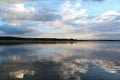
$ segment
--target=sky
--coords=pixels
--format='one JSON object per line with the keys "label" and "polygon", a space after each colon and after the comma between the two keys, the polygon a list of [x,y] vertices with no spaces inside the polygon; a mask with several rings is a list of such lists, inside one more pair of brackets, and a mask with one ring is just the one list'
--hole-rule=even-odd
{"label": "sky", "polygon": [[47,38],[66,38],[85,39],[120,39],[120,4],[119,6],[120,0],[0,0],[0,36],[11,36],[28,37]]}

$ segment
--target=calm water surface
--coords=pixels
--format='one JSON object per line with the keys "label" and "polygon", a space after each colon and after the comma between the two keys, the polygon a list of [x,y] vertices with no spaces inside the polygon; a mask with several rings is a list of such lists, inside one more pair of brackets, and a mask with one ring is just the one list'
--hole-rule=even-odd
{"label": "calm water surface", "polygon": [[54,43],[48,44],[50,43],[44,44],[29,44],[9,45],[0,45],[0,80],[120,80],[120,42],[79,42],[77,43],[58,43],[52,44]]}

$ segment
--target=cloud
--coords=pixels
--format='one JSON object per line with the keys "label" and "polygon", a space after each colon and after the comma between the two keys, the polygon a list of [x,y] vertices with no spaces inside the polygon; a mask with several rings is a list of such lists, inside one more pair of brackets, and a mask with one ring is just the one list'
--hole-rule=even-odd
{"label": "cloud", "polygon": [[[73,22],[68,20],[67,22],[66,20],[66,24],[73,26],[72,31],[68,34],[76,34],[76,38],[85,39],[113,39],[111,38],[116,39],[120,39],[119,34],[120,36],[120,25],[119,27],[120,23],[120,19],[119,21],[120,17],[120,13],[116,11],[108,11],[98,16],[96,16],[89,19],[92,21],[88,22],[87,23],[88,18],[89,18],[88,16],[85,20],[87,21],[83,22],[79,23],[75,23],[73,19]],[[114,35],[116,36],[113,36]],[[111,36],[113,37],[110,37]]]}
{"label": "cloud", "polygon": [[50,25],[55,29],[62,30],[64,32],[65,31],[66,32],[70,32],[71,29],[72,31],[72,27],[71,26],[66,24],[63,22],[59,20],[56,20],[50,23]]}
{"label": "cloud", "polygon": [[35,21],[45,21],[43,22],[48,21],[53,21],[60,18],[60,17],[57,13],[56,11],[52,11],[51,9],[51,11],[47,11],[42,9],[38,9],[40,10],[33,8],[35,7],[25,7],[24,4],[15,4],[15,5],[8,7],[4,6],[0,6],[0,11],[1,11],[0,15],[4,21],[20,20],[24,20]]}
{"label": "cloud", "polygon": [[100,33],[102,34],[98,34],[97,36],[102,39],[106,39],[115,40],[120,40],[120,36],[119,38],[120,33]]}
{"label": "cloud", "polygon": [[[30,6],[25,6],[27,5],[23,3],[26,2],[37,1],[44,2],[43,0],[22,0],[18,1],[14,0],[1,0],[0,3],[0,4],[3,3],[8,5],[0,5],[0,15],[3,23],[7,23],[7,24],[0,26],[0,34],[14,34],[18,35],[25,34],[26,36],[30,36],[49,37],[62,37],[66,38],[66,37],[70,38],[74,37],[75,38],[86,39],[90,39],[106,37],[110,35],[114,35],[115,34],[117,36],[112,36],[115,38],[120,37],[116,34],[119,34],[120,29],[119,25],[120,13],[116,11],[112,10],[106,12],[97,16],[93,15],[95,17],[90,17],[89,13],[89,9],[83,8],[80,0],[75,0],[77,1],[71,0],[60,1],[54,0],[52,2],[48,0],[47,0],[42,5],[37,4],[35,7],[34,4],[31,8],[31,4],[32,3],[28,3]],[[85,1],[95,1],[99,2],[104,1],[106,0],[82,0]],[[53,4],[54,1],[54,4],[51,8],[51,5],[47,5],[48,3]],[[40,35],[41,31],[45,34]],[[24,23],[28,22],[28,24],[27,25]],[[31,23],[35,24],[31,26]],[[36,29],[38,29],[38,32],[36,32]],[[45,28],[47,27],[49,27],[50,28]],[[45,29],[46,29],[48,30],[45,31]],[[44,29],[43,30],[39,30],[42,29]],[[8,4],[11,3],[10,5]],[[43,28],[40,27],[42,26]],[[54,9],[53,7],[54,5]],[[39,32],[39,36],[38,34]]]}
{"label": "cloud", "polygon": [[0,4],[11,4],[9,3],[14,4],[27,2],[39,1],[41,0],[0,0]]}
{"label": "cloud", "polygon": [[120,26],[120,21],[108,21],[106,22],[96,22],[88,23],[78,24],[76,25],[77,27],[73,29],[73,33],[81,35],[87,34],[86,35],[88,34],[89,36],[90,34],[94,36],[87,37],[90,39],[90,38],[97,39],[120,39],[120,35],[119,37],[120,33],[120,28],[119,24]]}
{"label": "cloud", "polygon": [[48,33],[38,36],[44,38],[44,37],[51,38],[68,38],[71,39],[69,38],[82,39],[94,39],[98,38],[95,34],[91,33],[79,33],[69,32],[65,33],[64,32],[60,33],[49,33],[48,35]]}
{"label": "cloud", "polygon": [[119,34],[120,36],[120,25],[119,27],[120,23],[120,19],[119,21],[120,17],[120,13],[116,11],[111,10],[113,11],[108,11],[102,14],[101,15],[94,18],[93,17],[93,22],[87,25],[88,27],[89,25],[89,30],[94,33],[96,34],[96,36],[100,37],[98,38],[109,39],[120,39]]}
{"label": "cloud", "polygon": [[120,13],[119,13],[115,11],[108,11],[104,13],[99,16],[98,16],[94,18],[93,17],[93,21],[97,22],[101,22],[112,21],[118,18],[119,16],[120,18]]}
{"label": "cloud", "polygon": [[84,17],[85,19],[87,15],[86,12],[87,14],[87,9],[83,9],[79,8],[81,7],[81,4],[76,2],[76,3],[72,5],[70,1],[66,1],[65,3],[61,5],[61,7],[59,11],[59,13],[62,17],[62,21],[71,21],[77,23],[85,21],[84,20]]}
{"label": "cloud", "polygon": [[16,35],[29,33],[36,31],[34,28],[28,25],[23,25],[25,24],[21,25],[17,25],[11,24],[6,24],[1,26],[0,27],[0,31],[1,31],[5,34],[11,35],[15,35],[18,34]]}
{"label": "cloud", "polygon": [[120,27],[119,24],[120,26],[120,21],[110,21],[110,22],[96,23],[91,24],[90,26],[91,30],[95,31],[98,32],[96,31],[103,32],[111,32],[115,31],[113,32],[120,31]]}
{"label": "cloud", "polygon": [[101,2],[106,0],[82,0],[85,1],[92,1]]}
{"label": "cloud", "polygon": [[101,2],[102,1],[106,1],[104,0],[91,0],[93,1],[97,1]]}

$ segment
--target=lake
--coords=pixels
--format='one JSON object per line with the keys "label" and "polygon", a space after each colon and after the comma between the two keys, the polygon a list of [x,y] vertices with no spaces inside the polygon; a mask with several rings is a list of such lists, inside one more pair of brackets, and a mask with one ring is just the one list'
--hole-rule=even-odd
{"label": "lake", "polygon": [[67,43],[47,43],[27,44],[20,44],[0,45],[0,80],[120,80],[120,42],[118,41],[81,41],[83,42]]}

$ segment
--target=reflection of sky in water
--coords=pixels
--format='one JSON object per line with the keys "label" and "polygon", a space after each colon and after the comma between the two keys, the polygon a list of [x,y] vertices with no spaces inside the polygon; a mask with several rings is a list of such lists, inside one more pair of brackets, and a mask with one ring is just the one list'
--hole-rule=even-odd
{"label": "reflection of sky in water", "polygon": [[[0,46],[0,68],[1,66],[0,73],[0,79],[5,78],[7,78],[3,80],[5,80],[9,77],[11,79],[18,78],[24,78],[25,80],[29,80],[29,78],[35,80],[81,80],[120,80],[120,57],[119,59],[120,53],[120,43],[118,42],[78,42],[80,43],[66,44],[59,44],[61,43],[55,44],[44,44],[24,45]],[[8,77],[4,77],[7,76],[9,76]]]}

